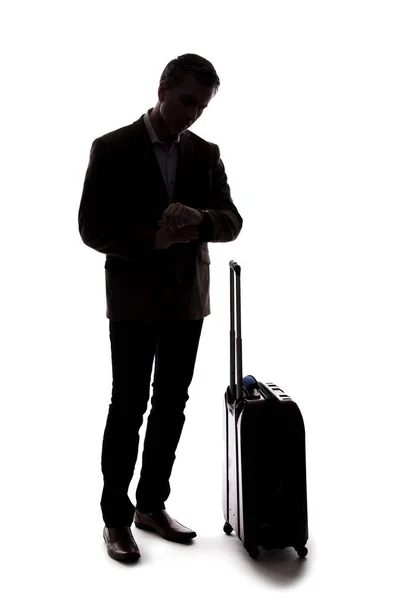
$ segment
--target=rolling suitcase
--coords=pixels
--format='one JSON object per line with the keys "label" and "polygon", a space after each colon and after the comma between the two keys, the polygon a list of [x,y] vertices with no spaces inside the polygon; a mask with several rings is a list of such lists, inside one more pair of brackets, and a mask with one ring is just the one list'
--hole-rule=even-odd
{"label": "rolling suitcase", "polygon": [[[266,549],[293,547],[301,558],[307,556],[308,524],[306,474],[305,430],[302,415],[296,403],[275,384],[258,382],[253,376],[242,377],[241,300],[240,282],[241,268],[233,259],[229,264],[230,270],[230,303],[231,309],[230,350],[230,383],[225,394],[224,411],[224,440],[226,449],[223,468],[223,507],[225,520],[224,531],[227,535],[234,531],[252,558],[258,558],[260,546]],[[234,290],[236,286],[236,342],[235,346]]]}

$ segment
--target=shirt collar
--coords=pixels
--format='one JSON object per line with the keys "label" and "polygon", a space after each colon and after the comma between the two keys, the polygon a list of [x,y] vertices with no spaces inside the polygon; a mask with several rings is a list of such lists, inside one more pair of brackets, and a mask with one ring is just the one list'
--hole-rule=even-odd
{"label": "shirt collar", "polygon": [[[157,134],[155,131],[150,119],[150,113],[153,109],[154,108],[150,108],[144,115],[144,121],[148,132],[152,143],[158,142],[162,143]],[[180,133],[175,136],[174,144],[175,143],[180,143],[181,133]]]}

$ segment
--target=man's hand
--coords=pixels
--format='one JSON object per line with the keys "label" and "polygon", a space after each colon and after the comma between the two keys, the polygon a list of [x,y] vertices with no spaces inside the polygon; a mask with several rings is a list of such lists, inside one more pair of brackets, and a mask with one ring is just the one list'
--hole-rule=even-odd
{"label": "man's hand", "polygon": [[161,219],[158,224],[172,231],[175,231],[182,227],[189,227],[198,225],[203,221],[204,215],[196,209],[179,203],[171,203],[164,212]]}
{"label": "man's hand", "polygon": [[154,249],[159,250],[168,248],[172,245],[178,243],[187,243],[191,240],[195,240],[199,238],[199,232],[196,227],[190,226],[182,227],[175,231],[172,231],[162,226],[157,232],[156,237],[155,235]]}

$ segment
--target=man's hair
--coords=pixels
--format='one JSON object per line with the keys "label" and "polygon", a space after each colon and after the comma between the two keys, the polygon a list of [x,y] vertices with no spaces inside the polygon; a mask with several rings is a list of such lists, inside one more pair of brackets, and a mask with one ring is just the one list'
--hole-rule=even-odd
{"label": "man's hair", "polygon": [[169,90],[176,87],[182,83],[186,74],[191,73],[200,84],[215,88],[214,95],[217,93],[220,85],[220,80],[211,62],[201,56],[194,54],[184,54],[170,61],[164,69],[160,79],[160,84],[163,80],[166,89]]}

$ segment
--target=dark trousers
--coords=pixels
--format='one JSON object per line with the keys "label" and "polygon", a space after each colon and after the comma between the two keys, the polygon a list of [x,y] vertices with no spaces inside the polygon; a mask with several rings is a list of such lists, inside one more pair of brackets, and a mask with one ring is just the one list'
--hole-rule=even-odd
{"label": "dark trousers", "polygon": [[157,324],[145,324],[137,322],[118,322],[110,320],[109,326],[112,362],[112,396],[103,438],[101,462],[104,484],[100,503],[104,521],[107,526],[132,525],[135,508],[128,496],[128,489],[133,475],[138,453],[139,433],[148,404],[152,368],[155,357],[155,370],[151,402],[152,406],[148,419],[143,449],[141,474],[136,493],[136,507],[143,513],[165,508],[165,503],[170,493],[169,479],[171,474],[177,448],[185,420],[184,409],[189,396],[188,389],[193,376],[199,342],[204,319],[186,321],[172,320]]}

